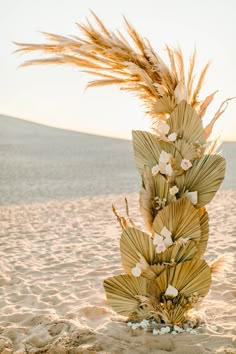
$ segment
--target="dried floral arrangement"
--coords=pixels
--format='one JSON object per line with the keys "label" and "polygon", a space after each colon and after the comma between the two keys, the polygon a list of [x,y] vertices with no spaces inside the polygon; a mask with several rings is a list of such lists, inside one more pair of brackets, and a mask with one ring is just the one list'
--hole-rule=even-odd
{"label": "dried floral arrangement", "polygon": [[167,65],[154,50],[148,40],[141,37],[125,18],[125,22],[130,41],[119,31],[113,32],[107,29],[98,17],[93,13],[96,27],[88,21],[86,25],[77,24],[83,34],[82,38],[77,36],[66,37],[54,34],[44,33],[48,40],[47,44],[33,44],[17,43],[19,52],[40,51],[45,57],[23,63],[22,66],[37,64],[66,64],[78,66],[85,72],[98,78],[88,83],[88,87],[118,84],[121,89],[135,93],[143,102],[152,121],[152,133],[144,131],[133,131],[133,145],[136,164],[141,176],[142,182],[140,194],[140,209],[147,228],[146,232],[136,228],[128,213],[128,219],[119,216],[113,206],[113,210],[122,228],[120,243],[121,256],[125,274],[107,278],[104,283],[107,298],[113,309],[118,313],[136,321],[152,319],[159,323],[180,324],[186,320],[187,313],[208,293],[211,283],[211,274],[217,266],[217,262],[210,267],[203,258],[209,236],[208,215],[205,207],[212,199],[222,183],[225,173],[225,159],[217,154],[218,141],[206,142],[211,135],[214,124],[227,107],[229,99],[224,101],[208,125],[203,127],[204,115],[216,92],[200,101],[199,95],[209,64],[205,65],[197,79],[194,71],[196,58],[196,52],[190,57],[188,69],[185,68],[182,52],[179,48],[166,47],[169,60]]}

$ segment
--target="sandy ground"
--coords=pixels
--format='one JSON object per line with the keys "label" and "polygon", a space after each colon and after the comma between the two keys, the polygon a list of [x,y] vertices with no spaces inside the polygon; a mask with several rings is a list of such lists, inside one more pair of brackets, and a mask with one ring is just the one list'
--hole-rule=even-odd
{"label": "sandy ground", "polygon": [[[115,203],[119,211],[123,210],[123,195],[116,195],[85,197],[75,200],[60,201],[14,206],[0,206],[0,234],[1,238],[0,253],[0,353],[4,354],[17,353],[53,353],[57,354],[68,353],[132,354],[141,353],[165,353],[169,352],[177,354],[236,353],[236,263],[234,259],[236,230],[235,216],[236,204],[236,190],[222,190],[209,206],[211,233],[206,258],[210,262],[222,254],[226,256],[225,272],[215,279],[210,293],[200,308],[200,313],[206,324],[197,330],[197,335],[186,334],[156,336],[139,329],[134,332],[127,327],[123,320],[112,311],[106,301],[102,283],[105,277],[121,273],[121,266],[119,250],[119,240],[120,230],[111,211],[111,202]],[[135,221],[142,222],[138,211],[137,194],[128,194],[131,215]]]}

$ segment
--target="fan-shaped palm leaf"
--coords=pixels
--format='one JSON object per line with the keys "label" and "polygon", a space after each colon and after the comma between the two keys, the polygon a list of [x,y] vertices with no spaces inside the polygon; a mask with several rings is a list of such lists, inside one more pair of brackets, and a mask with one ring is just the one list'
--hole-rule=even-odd
{"label": "fan-shaped palm leaf", "polygon": [[176,132],[179,138],[183,139],[189,143],[198,143],[204,145],[206,142],[205,133],[202,125],[202,121],[199,117],[195,109],[189,104],[184,100],[179,103],[171,114],[168,123],[170,127],[170,133]]}
{"label": "fan-shaped palm leaf", "polygon": [[209,203],[213,198],[220,186],[224,178],[225,174],[225,159],[218,155],[205,155],[201,158],[193,162],[193,166],[184,174],[180,176],[176,177],[176,184],[180,190],[179,192],[182,196],[186,191],[191,192],[197,191],[198,195],[198,201],[197,206],[201,207]]}
{"label": "fan-shaped palm leaf", "polygon": [[149,235],[137,229],[133,228],[126,228],[121,235],[120,246],[122,262],[124,268],[127,273],[130,273],[130,271],[139,261],[142,256],[149,265],[155,264],[154,259],[155,261],[155,247],[151,238]]}
{"label": "fan-shaped palm leaf", "polygon": [[157,175],[153,176],[150,167],[145,166],[143,170],[142,179],[142,186],[140,192],[140,196],[139,200],[140,204],[140,210],[146,224],[150,232],[152,228],[153,221],[158,211],[170,203],[170,202],[175,200],[176,198],[169,193],[169,185],[165,177],[158,173]]}
{"label": "fan-shaped palm leaf", "polygon": [[147,295],[147,286],[148,280],[142,277],[136,278],[132,276],[128,275],[119,275],[105,279],[104,283],[104,287],[106,292],[107,299],[111,305],[114,311],[124,316],[129,316],[139,308],[141,303],[140,298]]}
{"label": "fan-shaped palm leaf", "polygon": [[155,233],[160,234],[163,228],[165,227],[171,232],[173,241],[178,240],[180,237],[184,239],[190,239],[194,240],[198,242],[200,240],[201,232],[199,216],[198,212],[187,198],[182,198],[170,204],[165,208],[159,212],[154,221],[153,225],[153,229]]}
{"label": "fan-shaped palm leaf", "polygon": [[[145,263],[142,270],[142,276],[150,278],[153,276],[153,273],[157,275],[160,274],[161,269],[158,265],[169,265],[188,260],[192,259],[196,255],[197,251],[195,242],[191,241],[187,241],[186,244],[176,243],[167,248],[164,252],[160,253],[156,253],[156,248],[153,244],[152,238],[147,234],[137,229],[133,228],[126,228],[123,232],[121,236],[120,245],[122,264],[126,273],[131,274],[131,270],[135,267],[137,263],[144,261]],[[157,265],[157,267],[149,267],[149,266]]]}
{"label": "fan-shaped palm leaf", "polygon": [[211,281],[211,273],[210,268],[204,260],[192,260],[182,263],[180,263],[174,267],[169,268],[162,272],[160,276],[156,278],[155,282],[156,281],[160,290],[162,294],[165,294],[166,288],[170,285],[177,289],[180,294],[188,297],[195,293],[197,293],[199,297],[205,296],[208,292],[210,287]]}
{"label": "fan-shaped palm leaf", "polygon": [[163,150],[168,153],[172,154],[176,160],[178,165],[179,165],[182,159],[181,155],[175,148],[173,144],[162,141],[155,135],[144,131],[133,131],[133,142],[134,154],[137,168],[142,176],[144,166],[148,166],[151,168],[159,162],[160,155]]}

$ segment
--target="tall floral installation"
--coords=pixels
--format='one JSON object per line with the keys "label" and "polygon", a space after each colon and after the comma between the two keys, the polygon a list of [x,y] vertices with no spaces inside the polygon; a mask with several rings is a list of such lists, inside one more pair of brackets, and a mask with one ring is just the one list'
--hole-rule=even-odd
{"label": "tall floral installation", "polygon": [[152,133],[144,131],[133,131],[133,145],[135,161],[142,180],[139,203],[141,212],[146,225],[146,232],[137,228],[130,218],[119,217],[114,207],[114,211],[122,228],[120,248],[124,274],[105,279],[104,283],[107,299],[114,311],[134,321],[152,320],[158,323],[180,325],[186,321],[188,312],[209,292],[214,266],[209,266],[203,258],[207,245],[209,233],[208,214],[205,207],[213,198],[222,183],[225,173],[225,159],[217,154],[218,141],[207,142],[211,135],[214,124],[227,107],[228,100],[224,101],[208,125],[204,127],[203,120],[208,107],[212,101],[216,91],[201,101],[199,95],[209,64],[205,65],[197,79],[194,72],[196,57],[195,50],[191,57],[186,71],[181,49],[166,47],[169,63],[165,63],[152,47],[148,40],[142,38],[125,18],[125,22],[130,41],[120,31],[112,32],[108,30],[97,16],[92,12],[96,25],[92,25],[89,21],[84,25],[78,24],[83,37],[73,36],[66,37],[53,34],[44,33],[48,41],[44,44],[33,44],[17,43],[20,52],[40,51],[46,57],[26,62],[22,66],[37,64],[66,64],[78,66],[85,72],[98,78],[88,83],[88,87],[108,85],[119,85],[121,89],[134,93],[142,100],[146,107],[146,112],[152,119]]}

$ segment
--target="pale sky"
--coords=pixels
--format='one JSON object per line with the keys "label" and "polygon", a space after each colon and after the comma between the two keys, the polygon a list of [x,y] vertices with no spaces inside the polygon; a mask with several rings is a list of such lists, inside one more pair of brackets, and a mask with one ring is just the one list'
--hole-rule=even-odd
{"label": "pale sky", "polygon": [[[164,50],[165,44],[172,46],[180,45],[187,59],[196,45],[198,55],[198,63],[201,68],[209,59],[212,63],[206,79],[206,84],[202,93],[207,95],[218,89],[219,91],[207,117],[208,121],[224,99],[236,95],[236,44],[235,40],[236,32],[236,0],[171,0],[167,1],[151,0],[121,0],[117,1],[99,0],[34,0],[0,0],[0,64],[1,70],[0,93],[0,113],[52,126],[97,134],[131,139],[131,129],[147,129],[150,125],[149,119],[145,116],[141,102],[128,93],[121,92],[118,87],[95,88],[84,91],[85,85],[92,77],[80,72],[79,68],[62,66],[38,66],[16,69],[24,60],[31,57],[11,54],[16,49],[12,41],[25,42],[42,42],[43,38],[39,32],[43,31],[65,35],[80,34],[74,22],[84,23],[86,17],[91,19],[90,8],[100,17],[108,28],[124,30],[123,15],[131,22],[141,35],[148,38],[156,50],[162,57],[167,58]],[[227,110],[215,127],[215,134],[220,133],[224,140],[236,140],[236,101],[231,101]]]}

